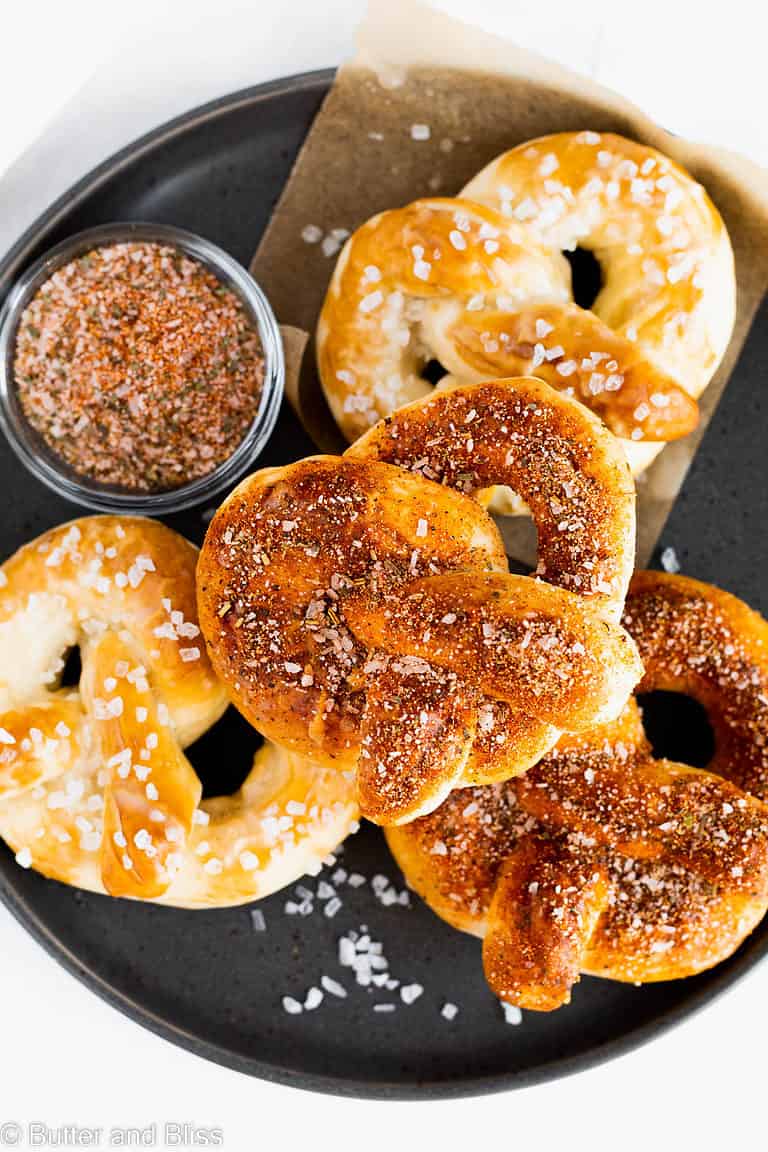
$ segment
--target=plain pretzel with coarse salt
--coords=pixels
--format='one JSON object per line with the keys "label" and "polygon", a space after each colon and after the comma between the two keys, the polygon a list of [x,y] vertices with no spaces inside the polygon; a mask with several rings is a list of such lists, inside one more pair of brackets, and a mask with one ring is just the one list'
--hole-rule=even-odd
{"label": "plain pretzel with coarse salt", "polygon": [[[433,390],[423,371],[430,360],[438,360],[449,374],[437,387],[529,373],[581,400],[621,439],[635,475],[644,470],[665,443],[688,434],[698,422],[697,399],[717,369],[730,337],[736,308],[733,257],[724,223],[701,186],[662,153],[617,136],[583,132],[560,134],[525,143],[496,159],[467,185],[459,199],[426,199],[377,215],[352,234],[337,262],[317,327],[317,353],[320,378],[332,412],[343,433],[352,440],[383,415]],[[590,311],[573,303],[570,269],[563,253],[580,247],[594,252],[604,280]],[[521,510],[520,501],[507,502],[500,510]]]}
{"label": "plain pretzel with coarse salt", "polygon": [[[267,743],[258,753],[245,785],[234,795],[201,800],[201,783],[182,749],[202,735],[222,714],[228,699],[212,669],[198,628],[195,598],[196,548],[159,522],[133,517],[87,517],[54,529],[23,547],[0,568],[0,835],[13,848],[19,863],[60,881],[99,892],[190,907],[232,905],[266,895],[312,869],[344,838],[358,815],[353,790],[343,777]],[[82,670],[75,685],[62,682],[69,653],[79,647]]]}
{"label": "plain pretzel with coarse salt", "polygon": [[[553,746],[561,730],[579,730],[619,712],[641,670],[634,647],[618,622],[634,554],[634,493],[629,470],[614,439],[590,412],[535,379],[496,381],[440,394],[401,410],[354,445],[344,457],[317,457],[250,476],[222,505],[208,529],[197,574],[200,621],[214,665],[243,714],[269,738],[299,754],[355,774],[362,814],[382,824],[405,822],[434,808],[452,788],[522,772]],[[529,500],[539,527],[541,579],[509,575],[502,542],[491,519],[470,493],[494,484],[512,484]]]}

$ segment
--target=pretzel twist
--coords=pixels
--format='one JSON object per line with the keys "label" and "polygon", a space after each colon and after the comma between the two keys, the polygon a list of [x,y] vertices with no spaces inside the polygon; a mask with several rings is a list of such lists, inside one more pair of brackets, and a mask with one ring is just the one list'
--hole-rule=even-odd
{"label": "pretzel twist", "polygon": [[[344,778],[267,744],[257,753],[252,772],[237,795],[201,801],[201,783],[182,751],[220,717],[228,700],[213,672],[198,628],[195,599],[196,548],[162,524],[134,517],[87,517],[52,530],[21,549],[0,568],[0,834],[17,854],[19,862],[57,880],[99,892],[186,906],[218,906],[252,899],[284,886],[317,864],[345,836],[358,813],[350,785]],[[78,684],[68,688],[61,681],[67,651],[79,646],[82,670]]]}
{"label": "pretzel twist", "polygon": [[[615,135],[584,132],[553,135],[526,143],[497,158],[472,180],[457,199],[425,199],[373,217],[352,235],[338,259],[317,327],[317,354],[321,383],[338,426],[351,441],[382,416],[432,390],[423,368],[436,358],[449,373],[439,387],[530,373],[586,403],[622,441],[635,475],[645,468],[664,444],[689,433],[698,421],[697,399],[715,372],[730,338],[735,311],[733,255],[723,222],[702,188],[685,171],[658,152]],[[570,270],[563,253],[579,247],[595,252],[604,282],[590,311],[573,303]],[[499,509],[521,511],[520,502],[505,502]]]}
{"label": "pretzel twist", "polygon": [[714,730],[716,751],[706,771],[653,757],[636,703],[631,701],[618,721],[577,737],[564,737],[550,755],[523,776],[507,784],[455,793],[438,811],[406,828],[388,831],[389,845],[408,879],[439,915],[456,927],[484,937],[483,959],[487,980],[499,997],[527,1008],[549,1010],[567,1002],[580,972],[636,983],[684,977],[714,965],[732,953],[768,909],[768,687],[768,624],[734,597],[697,581],[653,572],[639,572],[629,593],[624,620],[643,656],[646,671],[637,691],[660,689],[687,692],[706,706]]}
{"label": "pretzel twist", "polygon": [[[561,730],[578,730],[618,713],[641,670],[633,644],[617,622],[633,561],[634,496],[628,470],[612,437],[588,411],[535,380],[498,381],[438,395],[398,412],[341,457],[317,457],[250,476],[223,504],[209,527],[198,570],[200,620],[214,665],[244,715],[271,739],[299,754],[356,774],[362,814],[380,823],[402,823],[434,808],[452,789],[476,780],[504,779],[525,769],[553,746]],[[512,483],[530,500],[539,527],[541,580],[509,575],[501,539],[491,519],[469,493],[493,483]]]}

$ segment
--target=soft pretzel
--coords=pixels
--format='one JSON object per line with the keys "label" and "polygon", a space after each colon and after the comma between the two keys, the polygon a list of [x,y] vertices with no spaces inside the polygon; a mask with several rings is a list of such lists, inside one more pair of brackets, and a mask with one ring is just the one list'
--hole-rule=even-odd
{"label": "soft pretzel", "polygon": [[[344,778],[269,745],[260,750],[245,785],[237,795],[200,802],[201,784],[182,750],[210,727],[226,708],[226,694],[213,673],[198,627],[195,600],[196,548],[162,524],[137,517],[88,517],[52,530],[21,549],[0,568],[0,834],[17,854],[18,861],[60,881],[101,892],[188,906],[237,903],[255,898],[293,881],[343,839],[357,814],[350,784]],[[79,645],[83,670],[77,687],[61,686],[66,653]]]}
{"label": "soft pretzel", "polygon": [[404,407],[375,426],[347,450],[346,457],[382,460],[471,495],[493,486],[509,486],[524,499],[531,510],[538,533],[537,576],[589,600],[618,620],[633,570],[635,538],[635,489],[623,454],[596,416],[534,378],[522,378],[494,381],[433,394],[423,400]]}
{"label": "soft pretzel", "polygon": [[[577,730],[618,713],[641,671],[634,646],[617,622],[631,568],[634,539],[634,499],[630,475],[613,438],[588,411],[533,379],[489,383],[440,395],[398,413],[343,457],[317,457],[248,477],[222,505],[209,527],[197,571],[200,622],[215,666],[245,717],[270,738],[301,755],[356,773],[362,814],[380,823],[402,823],[437,806],[451,789],[475,780],[504,779],[525,769],[553,746],[561,729]],[[539,522],[543,581],[509,575],[501,538],[484,509],[461,490],[516,481],[530,498]]]}
{"label": "soft pretzel", "polygon": [[483,960],[487,979],[498,996],[522,1007],[547,1010],[567,1002],[580,972],[639,983],[683,977],[713,966],[731,954],[768,909],[768,640],[768,624],[739,600],[713,587],[682,577],[641,571],[633,581],[623,618],[643,654],[646,672],[637,690],[667,689],[688,693],[706,706],[715,734],[716,753],[705,771],[653,757],[636,703],[631,701],[618,721],[575,737],[564,737],[553,751],[525,775],[505,784],[453,793],[439,810],[405,828],[388,830],[388,842],[408,880],[439,915],[458,928],[484,937]]}
{"label": "soft pretzel", "polygon": [[[658,151],[615,134],[584,131],[553,134],[520,145],[492,161],[460,193],[522,222],[531,240],[553,255],[580,247],[592,251],[599,262],[603,284],[587,316],[596,328],[580,332],[581,317],[569,306],[559,318],[556,312],[541,314],[544,325],[554,324],[540,343],[546,360],[534,370],[551,383],[557,374],[583,398],[583,388],[601,398],[609,391],[621,406],[623,391],[634,379],[634,370],[675,381],[696,401],[713,376],[728,346],[735,317],[736,289],[733,252],[724,221],[703,188],[684,169]],[[626,429],[613,425],[604,410],[602,416],[620,436],[635,476],[644,470],[664,445],[658,442],[677,438],[671,429],[645,432],[646,409],[667,410],[664,393],[651,386],[648,397],[640,398]],[[520,341],[539,315],[534,299],[529,310],[520,312]],[[502,363],[502,372],[531,370],[532,363],[524,354]],[[572,376],[561,376],[568,359],[578,362]],[[566,355],[547,359],[559,342]],[[611,381],[611,375],[625,376],[623,382]],[[686,433],[681,422],[676,435]]]}
{"label": "soft pretzel", "polygon": [[[352,440],[382,416],[432,390],[423,368],[437,358],[450,373],[440,386],[532,372],[585,403],[621,438],[635,474],[647,466],[665,442],[684,436],[697,424],[697,398],[710,380],[727,346],[734,319],[735,285],[731,247],[723,222],[701,187],[678,166],[654,150],[616,136],[584,132],[544,137],[505,153],[474,178],[457,199],[427,199],[375,216],[350,236],[336,266],[317,326],[319,376],[332,411],[343,433]],[[590,312],[573,303],[569,265],[561,252],[578,246],[595,251],[605,282]],[[519,501],[504,508],[520,510]]]}

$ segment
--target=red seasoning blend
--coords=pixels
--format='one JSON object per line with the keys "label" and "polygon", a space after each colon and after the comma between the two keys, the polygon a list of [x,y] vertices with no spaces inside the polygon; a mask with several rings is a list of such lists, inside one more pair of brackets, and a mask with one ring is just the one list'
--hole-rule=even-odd
{"label": "red seasoning blend", "polygon": [[239,297],[200,262],[170,245],[131,241],[98,247],[60,267],[40,288],[20,317],[14,361],[15,384],[25,417],[55,453],[80,474],[97,481],[143,492],[171,490],[210,473],[237,450],[257,412],[264,380],[264,360],[258,330]]}

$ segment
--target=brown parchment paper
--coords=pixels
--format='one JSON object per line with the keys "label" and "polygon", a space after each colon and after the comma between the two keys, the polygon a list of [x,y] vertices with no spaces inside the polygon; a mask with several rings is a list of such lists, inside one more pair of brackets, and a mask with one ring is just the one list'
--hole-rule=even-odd
{"label": "brown parchment paper", "polygon": [[295,411],[299,412],[303,406],[301,397],[300,384],[302,371],[309,360],[305,353],[309,339],[309,335],[305,330],[281,323],[279,327],[283,346],[285,366],[285,380],[284,385],[285,395]]}
{"label": "brown parchment paper", "polygon": [[[335,261],[320,242],[308,243],[301,234],[310,224],[327,236],[335,229],[353,230],[376,212],[430,194],[453,195],[493,157],[524,140],[554,131],[587,129],[618,132],[654,146],[684,165],[706,188],[725,219],[734,246],[738,292],[737,315],[733,338],[721,368],[700,400],[701,421],[694,435],[667,446],[638,483],[638,564],[647,563],[709,419],[735,363],[756,310],[768,286],[768,174],[743,156],[681,140],[653,124],[639,109],[615,93],[507,41],[454,20],[414,0],[373,0],[358,32],[356,55],[340,71],[314,122],[251,266],[269,296],[280,321],[314,335],[316,321]],[[322,397],[312,354],[307,352],[292,400],[309,433],[322,451],[339,451],[345,446]],[[535,562],[535,535],[530,524],[510,517],[501,526],[510,555],[526,565]],[[412,125],[428,125],[429,140],[413,140]]]}

